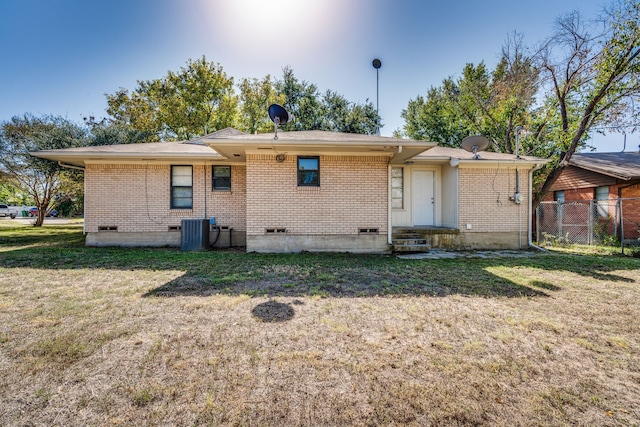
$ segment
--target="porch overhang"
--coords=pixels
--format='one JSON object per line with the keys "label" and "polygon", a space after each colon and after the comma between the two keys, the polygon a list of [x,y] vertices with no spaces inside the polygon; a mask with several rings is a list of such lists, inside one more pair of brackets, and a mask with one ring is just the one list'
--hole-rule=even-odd
{"label": "porch overhang", "polygon": [[435,143],[419,141],[405,141],[393,138],[375,137],[368,139],[358,138],[358,134],[352,139],[336,140],[329,140],[321,138],[303,139],[299,138],[291,139],[282,137],[280,132],[278,139],[274,139],[273,134],[255,135],[245,135],[231,139],[221,139],[201,140],[229,162],[245,163],[247,154],[322,155],[348,155],[371,156],[388,156],[391,164],[402,164],[417,155],[433,147]]}

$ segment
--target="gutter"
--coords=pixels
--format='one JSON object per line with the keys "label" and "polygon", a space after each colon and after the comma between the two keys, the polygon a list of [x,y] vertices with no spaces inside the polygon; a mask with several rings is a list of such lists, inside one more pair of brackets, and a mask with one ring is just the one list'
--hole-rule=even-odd
{"label": "gutter", "polygon": [[86,168],[82,167],[73,165],[65,163],[61,162],[63,161],[58,161],[58,165],[64,168],[79,170],[84,172]]}

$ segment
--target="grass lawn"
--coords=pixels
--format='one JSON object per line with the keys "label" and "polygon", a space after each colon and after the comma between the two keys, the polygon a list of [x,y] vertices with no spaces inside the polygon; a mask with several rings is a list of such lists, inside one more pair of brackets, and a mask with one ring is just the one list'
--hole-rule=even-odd
{"label": "grass lawn", "polygon": [[217,425],[280,426],[311,425],[522,425],[639,425],[640,417],[640,258],[571,251],[538,253],[526,258],[403,260],[388,256],[333,254],[272,255],[222,251],[186,253],[173,249],[84,248],[81,230],[78,226],[15,227],[0,227],[0,425]]}

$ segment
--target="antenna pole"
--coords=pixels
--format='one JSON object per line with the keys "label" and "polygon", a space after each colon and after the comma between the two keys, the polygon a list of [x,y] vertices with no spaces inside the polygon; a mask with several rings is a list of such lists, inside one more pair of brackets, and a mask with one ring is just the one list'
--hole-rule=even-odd
{"label": "antenna pole", "polygon": [[372,64],[373,66],[376,70],[376,116],[377,114],[376,121],[376,134],[380,136],[380,131],[379,108],[379,69],[381,66],[381,61],[377,58],[373,60]]}
{"label": "antenna pole", "polygon": [[515,130],[516,134],[516,145],[515,154],[517,159],[519,159],[520,158],[519,153],[520,138],[520,134],[523,129],[523,127],[521,126],[516,126]]}
{"label": "antenna pole", "polygon": [[377,119],[376,117],[377,122],[376,126],[377,134],[380,135],[379,118],[379,70],[377,67],[376,72],[376,107]]}
{"label": "antenna pole", "polygon": [[274,124],[274,131],[275,135],[274,136],[274,140],[277,140],[278,138],[277,132],[278,130],[278,126],[280,123],[280,119],[277,115],[273,120]]}

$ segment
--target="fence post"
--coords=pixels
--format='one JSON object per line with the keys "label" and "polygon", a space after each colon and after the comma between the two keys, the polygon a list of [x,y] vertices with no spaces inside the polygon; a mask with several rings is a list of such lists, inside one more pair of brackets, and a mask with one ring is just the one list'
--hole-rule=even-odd
{"label": "fence post", "polygon": [[536,241],[537,245],[541,245],[540,236],[541,223],[540,218],[540,211],[542,203],[540,203],[536,208],[535,215],[536,235]]}
{"label": "fence post", "polygon": [[563,220],[564,222],[563,216],[564,210],[563,203],[558,201],[554,203],[556,207],[557,229],[557,234],[558,238],[562,238],[563,234]]}
{"label": "fence post", "polygon": [[588,229],[588,245],[592,245],[594,238],[593,240],[594,229],[593,225],[594,221],[594,208],[598,209],[594,205],[594,201],[590,199],[589,204]]}
{"label": "fence post", "polygon": [[620,221],[620,231],[621,251],[622,255],[624,255],[624,242],[625,238],[624,229],[623,206],[623,202],[621,198],[618,198],[619,203]]}

